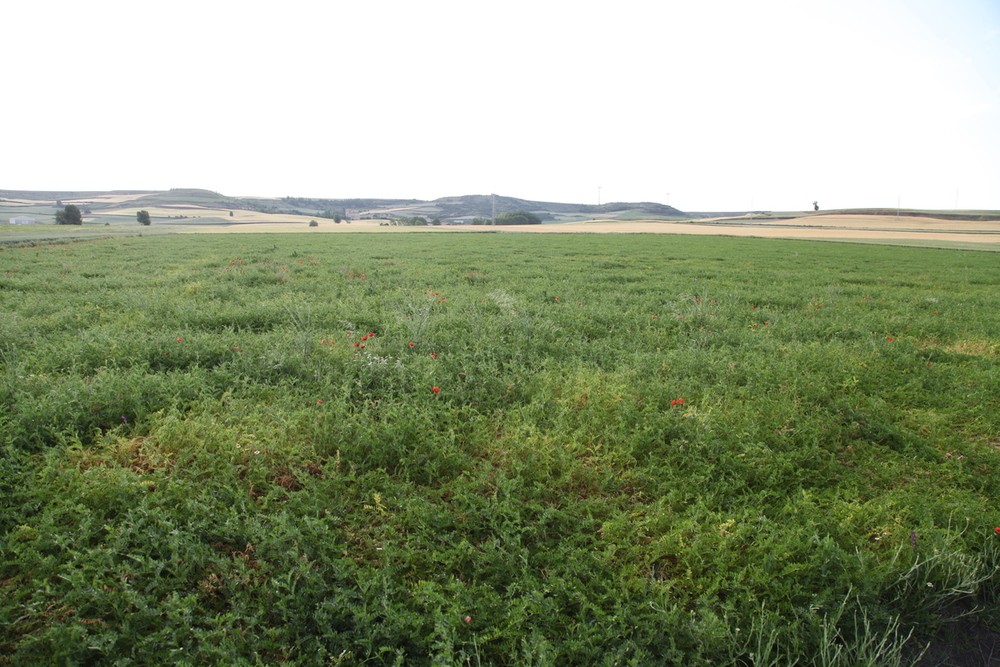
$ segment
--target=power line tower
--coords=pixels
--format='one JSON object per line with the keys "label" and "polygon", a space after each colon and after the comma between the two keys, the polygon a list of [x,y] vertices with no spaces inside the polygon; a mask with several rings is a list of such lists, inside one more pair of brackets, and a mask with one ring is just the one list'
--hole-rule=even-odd
{"label": "power line tower", "polygon": [[491,225],[495,226],[496,214],[496,195],[491,193],[491,205],[492,209],[491,216]]}

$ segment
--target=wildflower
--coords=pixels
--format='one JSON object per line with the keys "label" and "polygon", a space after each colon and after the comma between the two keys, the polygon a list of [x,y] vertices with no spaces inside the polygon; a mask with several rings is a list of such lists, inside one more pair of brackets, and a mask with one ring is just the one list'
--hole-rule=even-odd
{"label": "wildflower", "polygon": [[994,532],[999,535],[1000,535],[1000,527],[996,527],[995,529],[994,527]]}
{"label": "wildflower", "polygon": [[415,344],[412,342],[408,343],[408,345],[409,347],[413,347]]}
{"label": "wildflower", "polygon": [[367,334],[366,336],[362,336],[361,341],[366,341],[368,338]]}
{"label": "wildflower", "polygon": [[671,405],[678,405],[678,401],[675,399],[671,401]]}
{"label": "wildflower", "polygon": [[893,342],[893,337],[888,337],[887,340],[889,342]]}
{"label": "wildflower", "polygon": [[320,399],[316,401],[316,404],[319,405],[323,404],[324,401],[321,399]]}
{"label": "wildflower", "polygon": [[682,405],[684,404],[684,400],[685,399],[681,398],[679,400],[678,398],[678,403]]}
{"label": "wildflower", "polygon": [[437,358],[438,354],[437,353],[433,353],[429,356],[431,356],[431,358]]}
{"label": "wildflower", "polygon": [[354,343],[354,347],[360,347],[360,343],[356,343],[358,342]]}
{"label": "wildflower", "polygon": [[176,338],[177,342],[181,342],[184,340],[180,337]]}
{"label": "wildflower", "polygon": [[916,531],[911,531],[910,534],[911,542],[915,548],[918,546],[918,540]]}
{"label": "wildflower", "polygon": [[432,388],[432,392],[436,394],[440,391],[439,387],[435,386],[433,387]]}
{"label": "wildflower", "polygon": [[121,418],[123,422],[127,424],[127,420],[126,416],[122,416]]}
{"label": "wildflower", "polygon": [[467,616],[463,619],[465,623],[470,623],[472,619],[471,616]]}

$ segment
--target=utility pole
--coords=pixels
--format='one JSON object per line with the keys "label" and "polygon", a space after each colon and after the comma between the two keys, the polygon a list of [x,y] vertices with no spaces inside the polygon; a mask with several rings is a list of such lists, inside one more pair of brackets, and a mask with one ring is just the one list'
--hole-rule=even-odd
{"label": "utility pole", "polygon": [[598,198],[597,203],[599,207],[601,204],[601,191],[602,187],[598,185],[597,191],[598,189]]}
{"label": "utility pole", "polygon": [[491,205],[492,209],[491,218],[491,225],[495,226],[496,212],[496,195],[491,193]]}

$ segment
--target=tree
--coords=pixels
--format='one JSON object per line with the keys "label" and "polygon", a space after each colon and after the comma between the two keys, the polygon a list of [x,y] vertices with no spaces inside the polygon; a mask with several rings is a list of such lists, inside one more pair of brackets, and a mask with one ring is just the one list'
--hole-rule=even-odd
{"label": "tree", "polygon": [[82,225],[82,215],[79,208],[75,205],[71,204],[66,206],[63,210],[57,211],[55,216],[56,224],[65,225]]}
{"label": "tree", "polygon": [[139,210],[136,215],[138,223],[141,225],[147,226],[151,225],[151,217],[147,210]]}
{"label": "tree", "polygon": [[496,216],[495,225],[514,225],[541,224],[541,219],[535,214],[525,211],[510,212],[502,213]]}

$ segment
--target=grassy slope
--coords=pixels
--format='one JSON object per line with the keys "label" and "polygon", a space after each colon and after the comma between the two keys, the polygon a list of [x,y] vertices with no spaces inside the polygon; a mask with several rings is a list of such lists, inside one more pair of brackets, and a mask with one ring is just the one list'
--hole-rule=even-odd
{"label": "grassy slope", "polygon": [[[890,650],[911,630],[927,637],[975,603],[983,620],[996,619],[998,417],[1000,317],[993,306],[995,258],[988,254],[776,241],[674,237],[538,237],[470,234],[309,237],[160,237],[2,250],[2,396],[0,651],[23,664],[302,664],[455,664],[469,658],[488,664],[716,664],[815,657],[817,664],[862,664],[883,636]],[[828,660],[836,635],[845,647],[843,663]]]}

